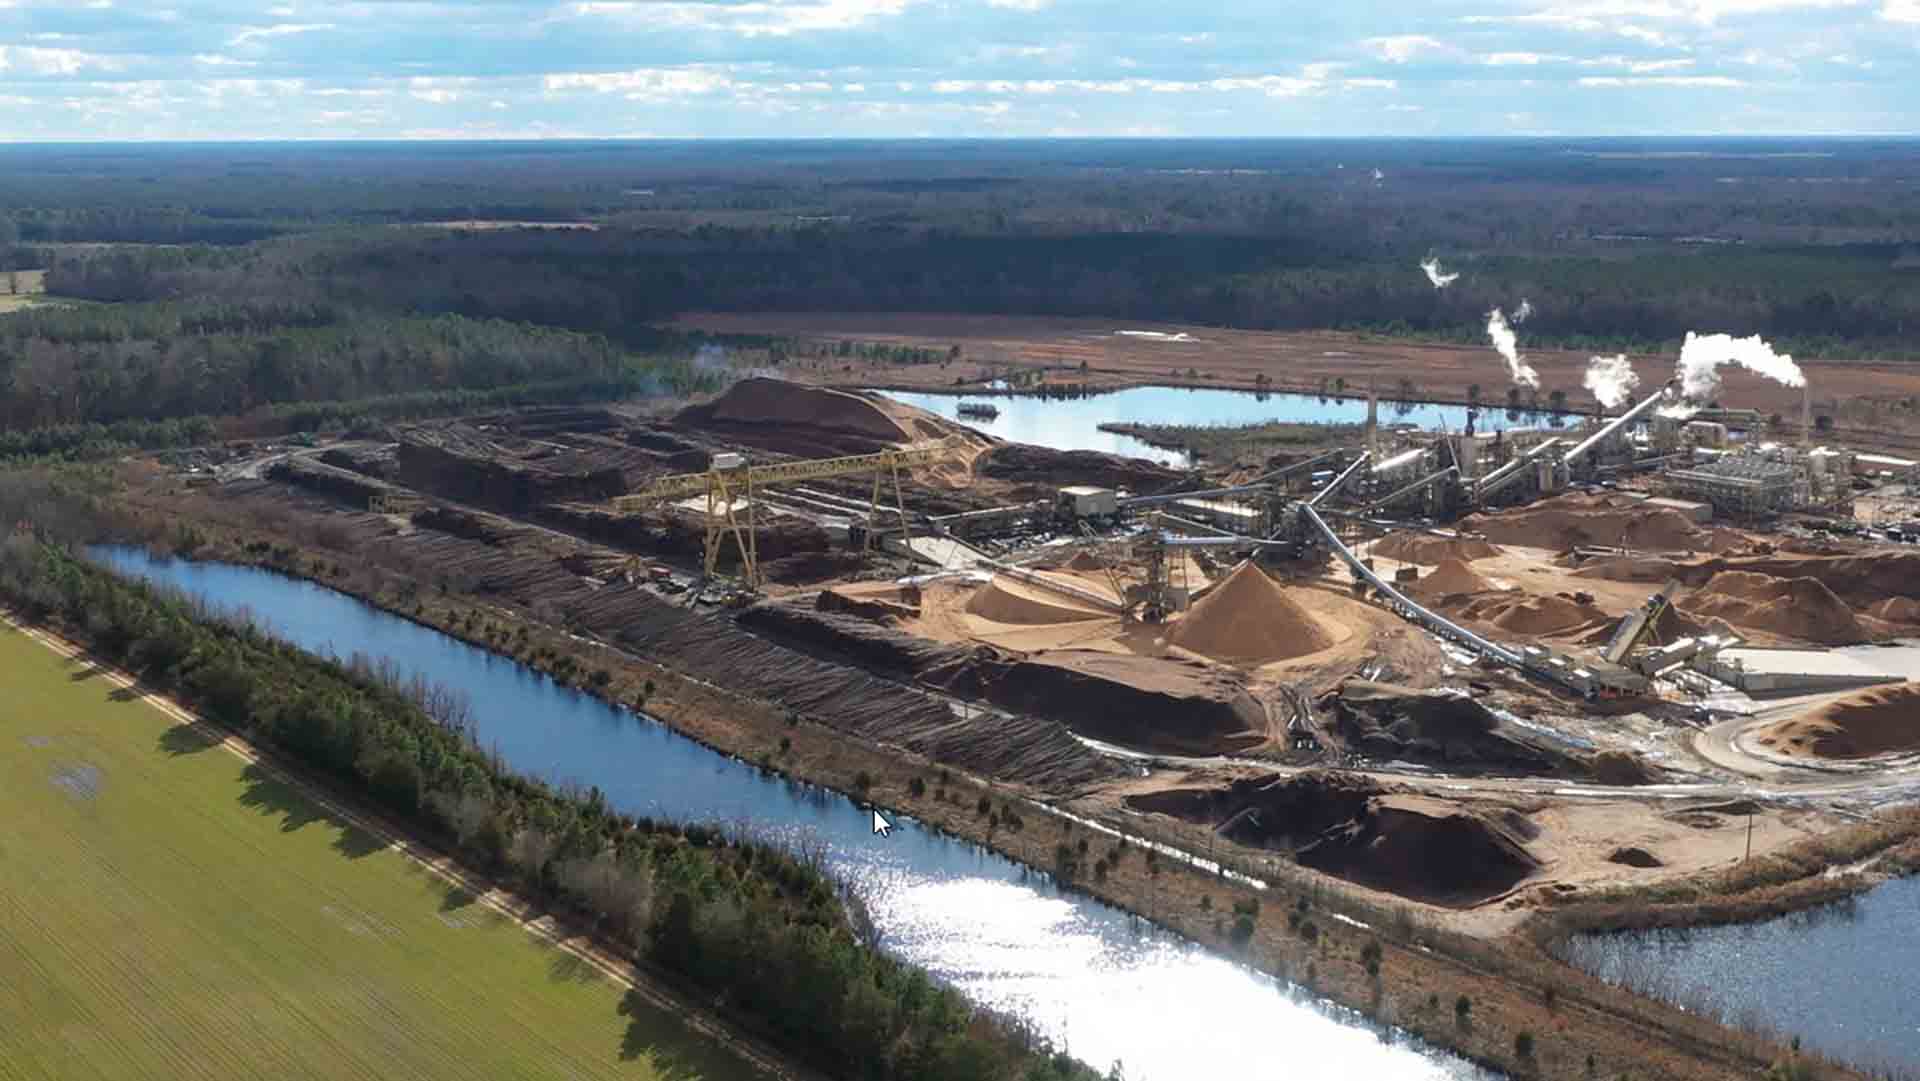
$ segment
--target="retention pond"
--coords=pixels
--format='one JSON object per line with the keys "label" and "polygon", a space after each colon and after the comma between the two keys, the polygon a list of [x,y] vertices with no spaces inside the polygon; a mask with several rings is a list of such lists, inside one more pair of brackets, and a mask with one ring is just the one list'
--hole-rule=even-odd
{"label": "retention pond", "polygon": [[1911,1076],[1920,1071],[1920,1007],[1915,1000],[1916,972],[1920,970],[1920,877],[1892,881],[1848,901],[1753,924],[1687,929],[1579,935],[1562,952],[1566,960],[1603,978],[1738,1025],[1770,1028],[1787,1037],[1799,1036],[1807,1048],[1872,1069]]}
{"label": "retention pond", "polygon": [[[996,393],[989,396],[887,390],[888,397],[961,422],[1003,439],[1065,450],[1093,450],[1184,465],[1184,454],[1151,446],[1130,436],[1100,430],[1099,424],[1114,422],[1232,427],[1266,423],[1359,424],[1366,420],[1367,404],[1363,398],[1337,398],[1295,393],[1261,393],[1220,389],[1143,386],[1073,398]],[[1470,412],[1467,406],[1380,401],[1376,410],[1381,425],[1405,425],[1433,431],[1464,429]],[[1478,410],[1476,430],[1489,431],[1554,423],[1573,423],[1573,418],[1555,413],[1490,407]],[[989,403],[999,411],[993,419],[958,415],[962,402]]]}
{"label": "retention pond", "polygon": [[93,557],[124,574],[179,589],[228,612],[242,611],[290,642],[319,653],[389,659],[402,669],[467,693],[481,740],[522,773],[599,787],[612,804],[630,813],[734,823],[826,847],[832,867],[858,891],[878,924],[884,947],[927,968],[978,1003],[1022,1014],[1081,1059],[1102,1068],[1119,1061],[1132,1081],[1180,1081],[1187,1078],[1306,1079],[1365,1078],[1392,1081],[1482,1078],[1480,1071],[1191,945],[1091,899],[1057,890],[1045,875],[902,818],[889,838],[872,835],[870,813],[838,794],[770,776],[677,735],[661,724],[559,685],[530,669],[317,585],[253,568],[163,559],[136,548],[97,548]]}

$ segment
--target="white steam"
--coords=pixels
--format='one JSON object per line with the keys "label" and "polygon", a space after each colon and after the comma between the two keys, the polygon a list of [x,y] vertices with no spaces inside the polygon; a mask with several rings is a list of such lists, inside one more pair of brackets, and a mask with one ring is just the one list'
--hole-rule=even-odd
{"label": "white steam", "polygon": [[1458,279],[1460,275],[1458,272],[1450,273],[1443,272],[1437,257],[1429,257],[1419,264],[1433,286],[1437,289],[1444,289]]}
{"label": "white steam", "polygon": [[[1514,384],[1532,388],[1539,387],[1539,377],[1537,372],[1518,351],[1516,335],[1506,316],[1498,307],[1488,313],[1487,332],[1493,345],[1507,363]],[[1523,300],[1523,310],[1530,311]]]}
{"label": "white steam", "polygon": [[1612,357],[1593,356],[1584,377],[1584,385],[1604,407],[1611,409],[1625,404],[1639,384],[1639,378],[1623,353]]}
{"label": "white steam", "polygon": [[1738,339],[1726,334],[1698,335],[1689,331],[1679,356],[1677,373],[1681,383],[1681,393],[1688,400],[1696,403],[1710,400],[1719,388],[1719,367],[1731,363],[1789,387],[1806,386],[1805,377],[1790,355],[1776,353],[1769,344],[1757,335]]}

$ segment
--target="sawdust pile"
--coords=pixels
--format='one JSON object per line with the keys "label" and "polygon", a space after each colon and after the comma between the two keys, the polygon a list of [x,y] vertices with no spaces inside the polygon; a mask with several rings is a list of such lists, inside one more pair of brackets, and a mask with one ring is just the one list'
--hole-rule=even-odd
{"label": "sawdust pile", "polygon": [[[1021,625],[1045,625],[1112,618],[1113,614],[1069,593],[1052,590],[1003,574],[994,576],[989,583],[974,590],[965,605],[968,614],[999,623]],[[1085,592],[1098,592],[1089,584],[1071,580],[1072,589]]]}
{"label": "sawdust pile", "polygon": [[1063,569],[1082,572],[1103,572],[1106,568],[1106,564],[1098,557],[1089,552],[1082,550],[1063,564]]}
{"label": "sawdust pile", "polygon": [[1514,634],[1530,636],[1563,635],[1590,629],[1597,624],[1613,622],[1598,608],[1581,604],[1557,595],[1496,594],[1474,598],[1451,610],[1454,615],[1489,625]]}
{"label": "sawdust pile", "polygon": [[1855,759],[1920,749],[1920,683],[1909,682],[1870,688],[1827,705],[1810,715],[1776,722],[1762,729],[1756,742],[1787,755],[1836,759]]}
{"label": "sawdust pile", "polygon": [[1654,584],[1662,584],[1675,576],[1677,565],[1671,560],[1655,558],[1619,557],[1589,562],[1574,572],[1576,576],[1615,581]]}
{"label": "sawdust pile", "polygon": [[1437,597],[1493,591],[1496,587],[1457,558],[1449,558],[1439,563],[1433,571],[1413,583],[1411,591],[1424,596]]}
{"label": "sawdust pile", "polygon": [[1482,538],[1446,537],[1414,531],[1398,531],[1383,538],[1372,546],[1372,552],[1377,555],[1402,562],[1433,566],[1450,561],[1466,562],[1499,556],[1500,550]]}
{"label": "sawdust pile", "polygon": [[1574,494],[1541,501],[1519,509],[1475,515],[1460,520],[1460,529],[1480,533],[1496,543],[1559,550],[1585,544],[1616,546],[1663,551],[1695,551],[1707,549],[1712,538],[1682,513],[1673,509],[1618,505],[1616,501]]}
{"label": "sawdust pile", "polygon": [[1721,571],[1682,603],[1690,614],[1721,618],[1732,625],[1826,645],[1854,644],[1868,641],[1870,636],[1853,611],[1819,580],[1808,577],[1782,578],[1754,572]]}
{"label": "sawdust pile", "polygon": [[1170,644],[1214,659],[1255,666],[1315,653],[1332,645],[1333,637],[1279,585],[1249,560],[1244,562],[1189,610],[1174,628]]}

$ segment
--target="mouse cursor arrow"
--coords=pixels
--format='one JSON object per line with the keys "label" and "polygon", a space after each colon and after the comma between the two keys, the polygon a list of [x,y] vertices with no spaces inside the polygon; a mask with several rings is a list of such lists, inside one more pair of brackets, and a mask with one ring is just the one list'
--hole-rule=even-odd
{"label": "mouse cursor arrow", "polygon": [[873,809],[871,828],[873,834],[884,838],[890,835],[894,827],[880,811]]}

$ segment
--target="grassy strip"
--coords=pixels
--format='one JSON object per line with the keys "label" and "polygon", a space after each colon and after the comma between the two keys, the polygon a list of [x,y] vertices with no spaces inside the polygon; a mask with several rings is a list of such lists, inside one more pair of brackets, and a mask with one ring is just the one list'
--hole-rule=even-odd
{"label": "grassy strip", "polygon": [[212,619],[189,603],[123,580],[18,534],[0,548],[0,591],[34,618],[57,620],[107,656],[195,705],[203,714],[362,792],[396,816],[439,838],[482,871],[511,876],[528,895],[548,900],[593,926],[608,941],[713,992],[752,1027],[793,1056],[829,1072],[875,1078],[1079,1078],[1091,1074],[1006,1021],[972,1010],[956,992],[934,987],[923,972],[866,948],[854,933],[832,884],[814,859],[698,826],[634,819],[609,810],[598,792],[559,792],[511,773],[473,745],[459,718],[434,707],[454,701],[436,689],[404,685],[391,673],[343,667],[273,641],[250,627]]}
{"label": "grassy strip", "polygon": [[0,917],[0,1061],[28,1076],[241,1076],[446,1079],[557,1074],[585,1078],[747,1078],[750,1069],[661,1010],[629,1000],[578,957],[545,946],[513,921],[323,808],[267,768],[233,755],[117,688],[98,672],[0,626],[0,678],[10,706],[0,714],[0,818],[6,821]]}

